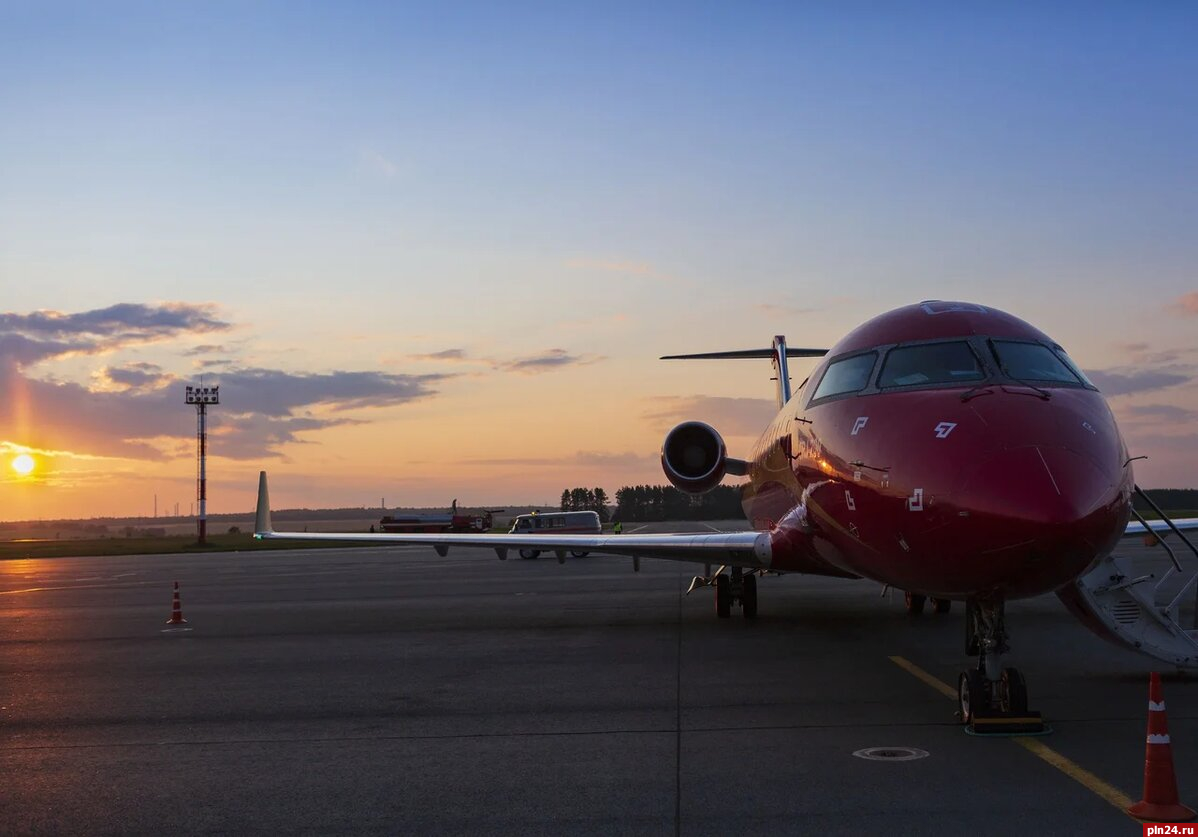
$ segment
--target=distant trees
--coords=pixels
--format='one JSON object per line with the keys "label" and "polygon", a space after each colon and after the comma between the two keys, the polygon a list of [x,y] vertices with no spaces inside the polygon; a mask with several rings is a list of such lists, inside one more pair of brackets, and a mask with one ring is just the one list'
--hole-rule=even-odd
{"label": "distant trees", "polygon": [[578,488],[562,490],[560,505],[560,511],[594,511],[598,513],[601,522],[607,522],[610,515],[607,507],[610,502],[603,488]]}
{"label": "distant trees", "polygon": [[741,502],[741,487],[720,485],[705,493],[698,495],[690,495],[670,486],[657,485],[651,486],[624,486],[615,493],[617,507],[613,519],[628,521],[692,520],[697,519],[734,519],[743,517]]}
{"label": "distant trees", "polygon": [[690,495],[668,485],[638,485],[621,487],[615,494],[615,513],[610,515],[608,507],[610,500],[602,488],[574,488],[561,491],[560,511],[596,511],[605,524],[609,519],[624,521],[702,520],[726,520],[744,518],[741,502],[742,485],[720,485],[700,495]]}

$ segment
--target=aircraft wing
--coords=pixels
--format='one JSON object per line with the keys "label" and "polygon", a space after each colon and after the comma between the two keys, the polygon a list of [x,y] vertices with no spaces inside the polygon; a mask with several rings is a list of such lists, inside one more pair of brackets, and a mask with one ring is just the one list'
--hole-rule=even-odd
{"label": "aircraft wing", "polygon": [[286,540],[356,542],[395,544],[430,545],[443,557],[451,547],[487,548],[495,551],[504,560],[509,550],[530,549],[556,553],[562,561],[568,552],[591,552],[702,563],[769,569],[772,557],[770,535],[756,531],[698,534],[556,535],[473,534],[346,533],[275,532],[271,522],[266,472],[260,472],[257,512],[254,538],[262,540]]}
{"label": "aircraft wing", "polygon": [[[1198,518],[1174,519],[1172,524],[1178,529],[1183,531],[1198,530]],[[1162,520],[1148,520],[1149,529],[1154,533],[1171,531],[1169,524]],[[1145,533],[1145,527],[1138,521],[1133,520],[1127,524],[1125,535],[1136,535]]]}

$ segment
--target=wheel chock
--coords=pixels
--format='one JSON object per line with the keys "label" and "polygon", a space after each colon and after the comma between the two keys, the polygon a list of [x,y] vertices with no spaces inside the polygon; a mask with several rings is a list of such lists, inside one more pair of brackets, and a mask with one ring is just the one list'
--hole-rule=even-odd
{"label": "wheel chock", "polygon": [[1046,733],[1046,729],[1041,713],[1030,711],[1017,713],[990,710],[986,711],[975,711],[971,720],[967,727],[967,732],[974,735],[1033,735]]}

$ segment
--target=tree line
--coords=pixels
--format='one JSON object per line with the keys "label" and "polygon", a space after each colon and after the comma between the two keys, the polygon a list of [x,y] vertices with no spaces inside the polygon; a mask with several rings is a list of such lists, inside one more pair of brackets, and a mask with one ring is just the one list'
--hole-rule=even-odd
{"label": "tree line", "polygon": [[560,511],[596,511],[599,515],[601,522],[608,522],[610,515],[608,507],[609,500],[603,488],[578,488],[562,490],[560,505]]}
{"label": "tree line", "polygon": [[[720,485],[703,494],[691,495],[669,485],[622,486],[615,494],[616,508],[610,519],[624,522],[638,521],[736,519],[743,517],[741,502],[741,485]],[[561,498],[561,511],[593,510],[599,513],[602,522],[608,522],[609,516],[607,495],[602,489],[575,488],[563,490]]]}

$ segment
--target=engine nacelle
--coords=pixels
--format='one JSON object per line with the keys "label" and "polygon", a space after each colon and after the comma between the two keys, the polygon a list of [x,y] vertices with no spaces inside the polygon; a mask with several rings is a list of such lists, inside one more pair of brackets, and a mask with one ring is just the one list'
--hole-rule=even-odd
{"label": "engine nacelle", "polygon": [[661,454],[663,471],[673,485],[683,491],[696,494],[708,491],[720,483],[728,469],[728,459],[725,443],[717,431],[705,422],[691,421],[677,425],[667,435],[663,443]]}

